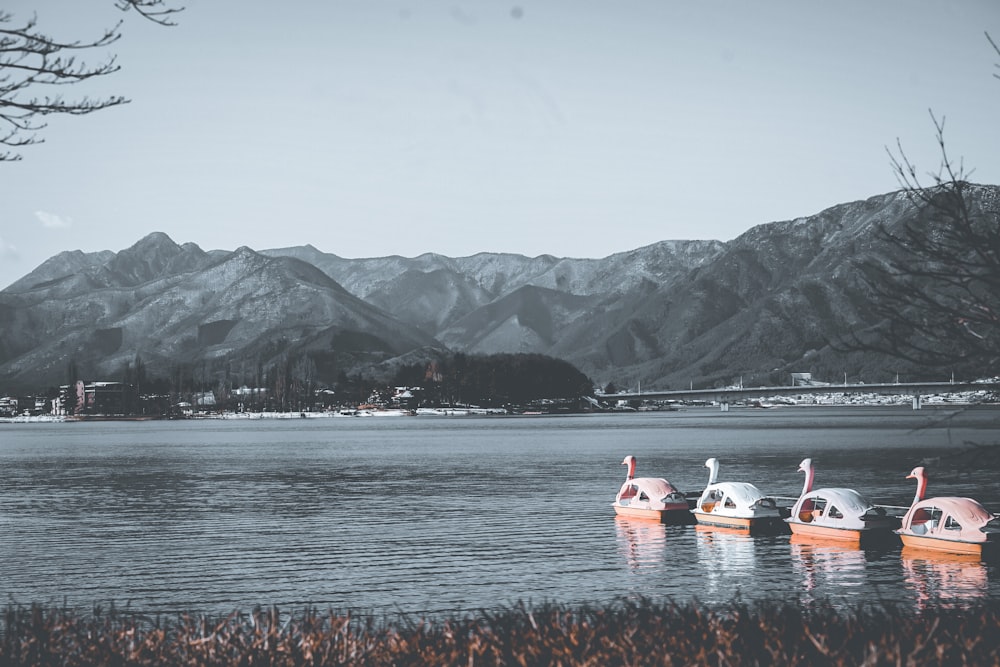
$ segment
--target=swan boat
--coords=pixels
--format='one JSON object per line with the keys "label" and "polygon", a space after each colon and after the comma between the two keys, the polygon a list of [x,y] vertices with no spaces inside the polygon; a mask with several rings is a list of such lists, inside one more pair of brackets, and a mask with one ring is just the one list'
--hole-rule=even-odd
{"label": "swan boat", "polygon": [[621,464],[627,466],[627,478],[620,488],[612,505],[617,515],[628,517],[657,520],[663,522],[682,522],[689,517],[689,506],[684,494],[666,480],[661,478],[635,477],[637,459],[629,454]]}
{"label": "swan boat", "polygon": [[900,528],[896,531],[905,547],[941,552],[982,556],[995,551],[1000,543],[1000,519],[985,509],[978,501],[963,497],[943,497],[925,498],[928,479],[924,467],[916,467],[906,479],[917,479],[917,488],[913,503],[903,518]]}
{"label": "swan boat", "polygon": [[807,458],[800,463],[799,470],[806,474],[803,490],[786,520],[793,534],[807,537],[860,543],[863,539],[871,539],[877,536],[891,535],[891,531],[898,525],[896,518],[888,516],[884,508],[877,507],[858,491],[847,488],[826,488],[812,490],[815,471],[811,459]]}
{"label": "swan boat", "polygon": [[774,499],[766,496],[753,484],[744,482],[718,482],[719,463],[716,458],[709,458],[704,465],[710,469],[708,483],[691,512],[699,524],[744,530],[752,530],[780,525],[781,518]]}

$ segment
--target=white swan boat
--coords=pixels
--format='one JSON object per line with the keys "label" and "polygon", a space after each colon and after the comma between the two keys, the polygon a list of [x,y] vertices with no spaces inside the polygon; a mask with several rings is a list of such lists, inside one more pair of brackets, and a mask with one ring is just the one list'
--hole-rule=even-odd
{"label": "white swan boat", "polygon": [[718,482],[719,463],[716,458],[709,458],[704,465],[710,469],[708,483],[691,512],[699,524],[718,526],[746,530],[777,526],[781,526],[781,518],[774,498],[766,496],[753,484],[745,482]]}
{"label": "white swan boat", "polygon": [[891,531],[899,524],[897,519],[887,515],[885,509],[876,506],[862,494],[854,489],[835,487],[812,490],[815,472],[810,457],[800,463],[799,470],[806,474],[802,493],[792,508],[790,516],[785,519],[794,535],[816,538],[855,542],[880,536],[891,535]]}

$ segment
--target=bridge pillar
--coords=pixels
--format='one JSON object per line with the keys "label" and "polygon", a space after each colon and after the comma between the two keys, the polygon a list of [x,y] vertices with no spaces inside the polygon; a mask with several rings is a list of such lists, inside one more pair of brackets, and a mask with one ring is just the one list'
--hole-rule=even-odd
{"label": "bridge pillar", "polygon": [[912,410],[920,410],[922,407],[922,397],[918,394],[914,394],[912,401]]}
{"label": "bridge pillar", "polygon": [[722,401],[721,403],[720,401],[720,407],[722,412],[728,412],[730,408],[730,404],[726,401]]}

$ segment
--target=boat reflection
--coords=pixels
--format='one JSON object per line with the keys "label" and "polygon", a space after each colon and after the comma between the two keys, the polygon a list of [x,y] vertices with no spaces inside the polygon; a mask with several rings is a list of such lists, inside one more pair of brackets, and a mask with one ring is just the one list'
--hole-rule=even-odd
{"label": "boat reflection", "polygon": [[635,570],[651,569],[662,567],[663,559],[666,553],[667,531],[667,526],[661,522],[623,516],[616,516],[615,520],[617,541],[619,549],[623,554],[630,569]]}
{"label": "boat reflection", "polygon": [[904,580],[907,587],[914,595],[917,608],[921,610],[932,606],[952,603],[962,605],[980,600],[987,596],[989,588],[989,572],[987,567],[978,555],[938,553],[904,547],[901,553],[901,560]]}
{"label": "boat reflection", "polygon": [[740,588],[754,581],[750,576],[756,567],[756,556],[754,539],[746,529],[699,524],[695,526],[697,562],[698,568],[703,574],[708,594],[723,594],[727,599]]}
{"label": "boat reflection", "polygon": [[866,559],[865,553],[857,543],[831,539],[826,540],[816,537],[794,534],[790,537],[792,568],[802,578],[804,592],[813,592],[828,587],[843,587],[860,586],[864,583]]}

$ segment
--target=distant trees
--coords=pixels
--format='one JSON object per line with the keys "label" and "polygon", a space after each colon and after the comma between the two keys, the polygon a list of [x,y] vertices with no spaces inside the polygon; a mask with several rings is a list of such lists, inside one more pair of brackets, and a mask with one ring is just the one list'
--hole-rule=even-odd
{"label": "distant trees", "polygon": [[[16,161],[22,158],[17,149],[42,142],[37,133],[46,127],[44,117],[54,114],[82,115],[127,103],[127,99],[119,95],[94,99],[84,96],[69,101],[60,94],[46,94],[42,92],[112,74],[120,69],[114,56],[97,65],[91,65],[79,60],[76,54],[110,46],[121,37],[121,21],[93,40],[60,41],[38,30],[36,16],[17,23],[13,14],[0,9],[0,147],[0,161]],[[173,25],[173,16],[184,8],[170,7],[165,0],[115,0],[116,7],[123,11],[134,10],[146,19],[165,26]]]}
{"label": "distant trees", "polygon": [[500,354],[477,356],[458,353],[446,360],[429,366],[415,365],[402,368],[396,375],[393,383],[403,386],[421,385],[424,390],[424,402],[440,404],[472,404],[486,406],[523,405],[539,399],[576,398],[593,393],[593,386],[590,380],[569,362],[539,354]]}
{"label": "distant trees", "polygon": [[551,400],[561,407],[593,392],[593,385],[587,377],[568,362],[539,354],[469,355],[458,353],[430,362],[401,366],[393,377],[376,378],[339,371],[336,379],[320,375],[312,358],[307,354],[282,354],[268,365],[258,362],[250,365],[249,359],[224,361],[232,370],[219,366],[198,370],[186,363],[175,363],[163,369],[165,375],[157,375],[138,354],[122,364],[118,382],[105,382],[82,376],[74,360],[67,365],[67,383],[62,390],[54,386],[49,393],[64,396],[64,407],[71,415],[89,412],[130,415],[176,414],[180,403],[191,403],[194,410],[300,412],[323,409],[334,405],[353,406],[368,403],[386,405],[394,401],[395,387],[419,388],[415,398],[406,397],[406,405],[476,405],[484,407],[524,406]]}
{"label": "distant trees", "polygon": [[[896,153],[889,151],[891,162],[905,194],[917,212],[894,230],[882,225],[877,232],[893,252],[890,257],[863,260],[856,265],[872,297],[872,310],[882,321],[875,330],[853,334],[846,345],[849,349],[875,351],[922,366],[941,367],[982,375],[1000,374],[1000,201],[976,202],[970,195],[975,186],[968,182],[969,173],[947,153],[944,136],[945,122],[930,112],[942,161],[938,170],[930,175],[934,183],[923,184],[916,168],[897,141]],[[999,56],[1000,49],[987,33],[990,44]]]}

